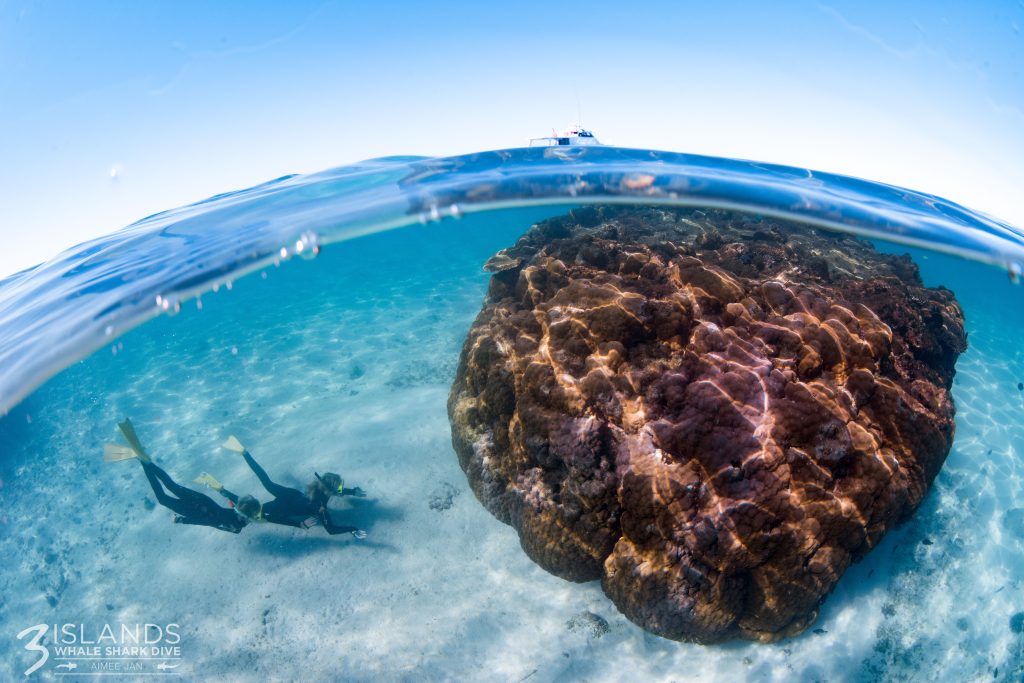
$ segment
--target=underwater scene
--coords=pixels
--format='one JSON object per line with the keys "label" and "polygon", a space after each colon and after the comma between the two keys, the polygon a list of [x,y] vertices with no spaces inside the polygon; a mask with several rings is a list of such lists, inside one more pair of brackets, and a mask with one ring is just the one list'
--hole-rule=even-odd
{"label": "underwater scene", "polygon": [[652,151],[596,147],[509,150],[442,159],[395,157],[277,181],[153,216],[0,282],[0,619],[2,680],[126,680],[311,681],[1024,681],[1024,308],[1020,285],[1024,238],[1016,228],[942,199],[890,186],[781,166]]}

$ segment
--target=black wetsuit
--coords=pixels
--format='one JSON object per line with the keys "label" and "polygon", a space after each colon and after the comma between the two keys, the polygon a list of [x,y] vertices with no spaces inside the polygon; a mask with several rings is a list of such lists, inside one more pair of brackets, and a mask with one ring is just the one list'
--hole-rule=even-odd
{"label": "black wetsuit", "polygon": [[[177,513],[176,523],[208,526],[238,534],[249,521],[231,509],[222,507],[208,496],[178,484],[160,467],[150,462],[140,461],[159,503]],[[167,492],[172,494],[178,498],[170,497]]]}
{"label": "black wetsuit", "polygon": [[[261,506],[262,519],[270,523],[306,528],[320,523],[327,532],[332,535],[358,531],[358,527],[334,525],[326,506],[329,496],[319,491],[313,501],[299,490],[274,483],[262,468],[252,457],[248,451],[244,451],[243,456],[266,490],[275,498]],[[238,496],[226,489],[221,489],[220,494],[237,505]]]}

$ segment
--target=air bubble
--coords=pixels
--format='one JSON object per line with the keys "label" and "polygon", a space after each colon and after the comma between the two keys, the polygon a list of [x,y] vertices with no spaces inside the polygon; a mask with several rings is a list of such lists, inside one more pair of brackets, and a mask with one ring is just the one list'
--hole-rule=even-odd
{"label": "air bubble", "polygon": [[261,279],[266,280],[268,276],[267,275],[266,271],[262,271],[261,274]]}
{"label": "air bubble", "polygon": [[320,249],[319,238],[316,232],[310,231],[305,231],[300,236],[296,242],[295,247],[295,253],[305,259],[314,259],[319,253]]}
{"label": "air bubble", "polygon": [[181,309],[180,301],[176,295],[171,295],[166,297],[158,295],[156,299],[158,307],[163,311],[171,315],[177,314]]}
{"label": "air bubble", "polygon": [[463,216],[463,212],[461,208],[458,204],[452,204],[449,208],[449,212],[452,217],[458,219]]}
{"label": "air bubble", "polygon": [[428,211],[422,212],[419,216],[419,222],[422,224],[426,224],[430,222],[438,222],[441,218],[441,212],[436,205],[432,205]]}
{"label": "air bubble", "polygon": [[230,352],[232,356],[236,356],[238,355],[238,351],[237,347],[233,346],[232,348],[231,346]]}
{"label": "air bubble", "polygon": [[1021,280],[1022,274],[1024,274],[1024,267],[1018,262],[1014,261],[1009,263],[1008,268],[1008,274],[1010,282],[1014,284],[1019,284]]}
{"label": "air bubble", "polygon": [[233,281],[229,280],[228,279],[225,283],[225,285],[226,289],[230,291],[231,290],[233,289]]}
{"label": "air bubble", "polygon": [[109,325],[104,328],[104,332],[105,336],[110,336],[112,335],[114,330],[112,326]]}
{"label": "air bubble", "polygon": [[201,298],[197,297],[196,300],[196,306],[197,310],[203,310],[203,304]]}

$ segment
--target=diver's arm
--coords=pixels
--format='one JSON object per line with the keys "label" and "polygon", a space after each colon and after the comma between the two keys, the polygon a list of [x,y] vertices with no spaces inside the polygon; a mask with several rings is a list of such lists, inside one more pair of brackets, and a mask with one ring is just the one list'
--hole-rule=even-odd
{"label": "diver's arm", "polygon": [[345,533],[349,533],[357,538],[361,539],[366,537],[366,532],[352,526],[343,526],[335,525],[332,521],[329,513],[326,507],[321,507],[320,516],[322,525],[329,535],[336,535]]}
{"label": "diver's arm", "polygon": [[237,495],[227,489],[223,487],[217,491],[221,496],[229,500],[232,504],[237,505],[239,498]]}
{"label": "diver's arm", "polygon": [[361,531],[357,527],[347,526],[336,526],[332,524],[324,524],[324,529],[331,535],[336,535],[344,533],[352,533]]}
{"label": "diver's arm", "polygon": [[343,488],[341,494],[343,496],[347,495],[357,497],[365,497],[366,495],[364,491],[359,487],[355,487],[351,488]]}

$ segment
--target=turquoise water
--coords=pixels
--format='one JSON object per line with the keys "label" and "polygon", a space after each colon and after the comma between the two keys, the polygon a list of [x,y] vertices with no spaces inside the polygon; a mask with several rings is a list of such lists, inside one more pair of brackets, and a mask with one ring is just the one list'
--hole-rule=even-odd
{"label": "turquoise water", "polygon": [[[522,150],[451,160],[396,159],[281,181],[157,216],[0,283],[0,396],[9,412],[0,423],[1,529],[0,622],[3,680],[17,680],[38,658],[16,634],[35,624],[77,625],[98,632],[104,624],[177,624],[179,656],[156,674],[187,680],[907,680],[1021,680],[1024,674],[1024,631],[1015,619],[1024,608],[1024,465],[1019,447],[1024,414],[1021,289],[1011,282],[1024,242],[1011,227],[944,201],[893,188],[791,169],[661,153],[606,149],[566,158]],[[445,405],[463,341],[488,289],[482,264],[537,222],[586,200],[724,206],[857,231],[886,251],[911,252],[927,285],[952,288],[964,310],[969,337],[954,380],[957,438],[942,470],[918,512],[843,576],[810,630],[780,643],[703,646],[660,639],[626,620],[594,583],[572,584],[544,572],[522,553],[515,531],[494,519],[475,499],[454,455]],[[368,495],[332,503],[335,518],[368,531],[366,540],[264,525],[233,535],[204,527],[175,525],[133,462],[103,463],[102,445],[118,439],[117,422],[128,415],[158,463],[183,484],[207,470],[239,493],[260,493],[259,484],[239,457],[217,446],[235,433],[277,481],[300,488],[316,471],[335,470]],[[87,680],[88,659],[69,672],[53,650],[32,678]],[[606,620],[607,633],[576,626],[585,611]],[[878,241],[885,235],[917,246]]]}

